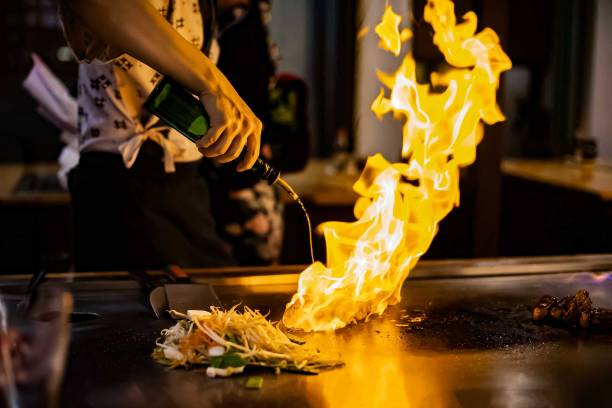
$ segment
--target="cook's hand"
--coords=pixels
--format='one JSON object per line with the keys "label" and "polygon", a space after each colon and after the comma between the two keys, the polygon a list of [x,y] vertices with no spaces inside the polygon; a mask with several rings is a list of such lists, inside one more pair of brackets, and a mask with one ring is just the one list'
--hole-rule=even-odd
{"label": "cook's hand", "polygon": [[206,157],[212,158],[216,163],[227,163],[239,157],[245,146],[247,151],[237,166],[237,171],[243,171],[252,168],[259,155],[262,124],[242,99],[236,94],[229,97],[224,94],[216,95],[205,91],[199,97],[210,118],[210,128],[205,136],[200,139],[197,143],[200,152]]}

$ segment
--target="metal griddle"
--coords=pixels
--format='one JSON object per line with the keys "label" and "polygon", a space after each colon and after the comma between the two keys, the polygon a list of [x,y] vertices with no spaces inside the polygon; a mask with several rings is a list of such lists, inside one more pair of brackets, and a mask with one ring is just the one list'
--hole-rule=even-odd
{"label": "metal griddle", "polygon": [[[447,407],[545,407],[612,406],[612,334],[583,334],[531,323],[528,309],[542,294],[567,295],[581,288],[588,289],[596,306],[612,308],[612,256],[544,258],[459,262],[424,262],[404,286],[402,303],[389,309],[382,317],[329,334],[314,334],[305,336],[309,343],[346,361],[346,368],[311,376],[258,372],[265,377],[263,389],[256,391],[244,389],[245,377],[225,379],[208,379],[202,370],[168,370],[152,361],[149,356],[159,331],[171,324],[169,320],[157,320],[148,308],[146,297],[135,283],[121,278],[78,280],[72,284],[76,311],[99,313],[99,319],[75,323],[61,406],[97,407],[170,406],[193,407],[372,407],[376,406]],[[189,271],[194,280],[213,283],[221,300],[227,307],[239,301],[261,310],[270,310],[272,318],[279,319],[295,287],[296,275],[285,267],[247,278],[238,270],[213,275]],[[10,293],[18,283],[5,282],[1,287]]]}

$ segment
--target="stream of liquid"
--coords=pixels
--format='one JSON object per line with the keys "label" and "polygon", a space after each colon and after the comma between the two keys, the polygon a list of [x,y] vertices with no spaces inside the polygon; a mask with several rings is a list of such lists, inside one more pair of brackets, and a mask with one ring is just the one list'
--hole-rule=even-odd
{"label": "stream of liquid", "polygon": [[313,246],[313,240],[311,222],[307,211],[304,205],[299,196],[287,182],[283,178],[279,177],[277,180],[277,183],[297,202],[300,206],[304,214],[307,223],[310,249],[310,254],[313,265],[315,262]]}

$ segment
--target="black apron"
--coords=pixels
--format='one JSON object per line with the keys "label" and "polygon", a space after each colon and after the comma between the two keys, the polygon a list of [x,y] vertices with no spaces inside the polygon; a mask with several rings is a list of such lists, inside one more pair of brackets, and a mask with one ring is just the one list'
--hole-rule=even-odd
{"label": "black apron", "polygon": [[75,269],[80,271],[121,270],[136,268],[160,268],[170,264],[176,264],[183,267],[217,267],[235,264],[226,245],[215,233],[215,223],[210,212],[210,200],[208,187],[205,181],[198,173],[199,162],[176,163],[176,173],[164,173],[162,161],[162,150],[155,142],[147,141],[142,146],[138,158],[131,169],[126,169],[121,156],[117,154],[100,152],[87,152],[81,154],[79,165],[68,175],[72,201],[75,260]]}

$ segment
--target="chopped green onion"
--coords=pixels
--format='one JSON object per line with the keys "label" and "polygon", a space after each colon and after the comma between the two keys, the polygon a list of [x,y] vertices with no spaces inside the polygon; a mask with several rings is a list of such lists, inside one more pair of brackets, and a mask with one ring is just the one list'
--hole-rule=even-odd
{"label": "chopped green onion", "polygon": [[241,357],[235,353],[230,352],[221,356],[215,357],[210,358],[210,366],[217,368],[238,367],[245,366],[248,362]]}
{"label": "chopped green onion", "polygon": [[159,357],[161,358],[156,358],[156,361],[160,364],[168,366],[170,366],[174,363],[171,360],[164,357]]}
{"label": "chopped green onion", "polygon": [[264,381],[263,377],[257,376],[251,376],[247,378],[247,380],[245,384],[245,388],[250,389],[261,389],[263,385],[263,381]]}

